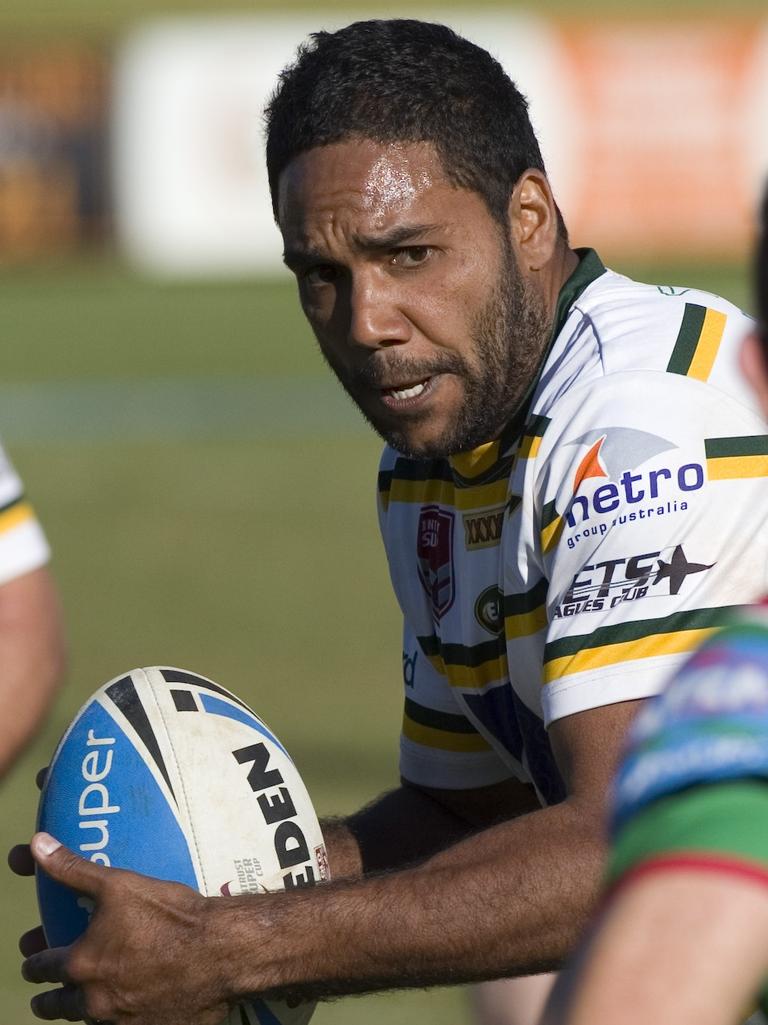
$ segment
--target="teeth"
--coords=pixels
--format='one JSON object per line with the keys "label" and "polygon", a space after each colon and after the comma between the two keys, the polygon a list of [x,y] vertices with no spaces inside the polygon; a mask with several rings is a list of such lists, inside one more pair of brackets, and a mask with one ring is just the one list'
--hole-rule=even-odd
{"label": "teeth", "polygon": [[396,399],[401,400],[413,398],[419,396],[425,389],[427,383],[424,382],[402,390],[393,390],[390,392]]}

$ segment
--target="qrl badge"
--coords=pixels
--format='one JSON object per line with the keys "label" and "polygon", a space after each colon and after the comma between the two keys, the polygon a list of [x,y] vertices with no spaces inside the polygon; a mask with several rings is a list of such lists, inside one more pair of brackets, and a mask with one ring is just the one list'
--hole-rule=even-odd
{"label": "qrl badge", "polygon": [[439,621],[453,603],[455,595],[455,578],[453,568],[453,549],[454,513],[446,511],[435,505],[423,506],[418,523],[417,544],[418,570],[421,582],[430,600],[434,619]]}

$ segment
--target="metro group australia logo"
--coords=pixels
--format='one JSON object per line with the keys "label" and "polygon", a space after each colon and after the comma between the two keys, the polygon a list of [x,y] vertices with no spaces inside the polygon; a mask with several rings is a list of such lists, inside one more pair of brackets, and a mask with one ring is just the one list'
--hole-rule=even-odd
{"label": "metro group australia logo", "polygon": [[582,532],[568,537],[568,544],[571,548],[586,534],[604,534],[612,523],[624,523],[687,510],[687,495],[703,488],[706,470],[701,462],[690,462],[677,466],[666,454],[679,448],[669,440],[646,431],[623,427],[607,427],[592,430],[564,445],[565,449],[576,447],[586,450],[578,461],[562,516],[550,507],[549,524],[545,523],[545,531],[551,539],[550,545],[556,542],[555,520],[559,519],[557,537],[563,529],[582,528]]}

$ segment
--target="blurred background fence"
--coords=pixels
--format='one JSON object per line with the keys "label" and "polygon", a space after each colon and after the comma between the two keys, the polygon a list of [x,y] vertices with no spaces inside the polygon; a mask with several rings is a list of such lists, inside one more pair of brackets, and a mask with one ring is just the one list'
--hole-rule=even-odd
{"label": "blurred background fence", "polygon": [[[52,540],[71,635],[71,677],[37,743],[0,789],[0,847],[30,835],[36,798],[32,779],[81,701],[100,683],[134,665],[177,664],[208,674],[252,702],[293,753],[322,812],[346,812],[394,783],[401,698],[399,624],[375,525],[374,484],[379,446],[328,376],[302,322],[271,217],[262,158],[261,108],[277,73],[306,33],[364,16],[421,15],[447,21],[497,54],[528,97],[558,198],[575,243],[594,245],[615,268],[661,283],[702,285],[748,305],[746,268],[756,196],[768,165],[768,20],[762,0],[729,5],[651,0],[631,19],[620,4],[551,2],[431,8],[284,4],[227,11],[213,0],[11,1],[0,7],[0,429]],[[468,1019],[460,990],[345,1000],[317,1010],[316,1025],[463,1025]],[[19,980],[16,935],[36,920],[31,888],[3,871],[0,982],[2,1020],[29,1025],[28,987]]]}

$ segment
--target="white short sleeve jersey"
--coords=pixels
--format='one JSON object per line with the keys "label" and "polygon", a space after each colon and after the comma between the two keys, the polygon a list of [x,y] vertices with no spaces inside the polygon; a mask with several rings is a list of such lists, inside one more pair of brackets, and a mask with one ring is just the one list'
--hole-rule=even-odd
{"label": "white short sleeve jersey", "polygon": [[532,781],[545,802],[561,800],[565,792],[545,731],[555,719],[602,705],[654,695],[689,651],[723,622],[729,609],[760,597],[768,585],[768,437],[752,396],[738,369],[738,349],[751,321],[727,301],[696,290],[641,284],[605,269],[594,252],[586,249],[560,296],[553,341],[522,418],[497,441],[447,460],[417,461],[385,449],[379,480],[381,526],[394,587],[406,621],[403,661],[406,702],[401,747],[403,777],[425,786],[456,788],[486,785],[510,776]]}
{"label": "white short sleeve jersey", "polygon": [[25,499],[21,480],[0,446],[0,586],[14,578],[48,563],[50,556],[48,543],[31,506]]}

